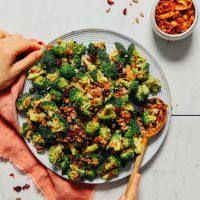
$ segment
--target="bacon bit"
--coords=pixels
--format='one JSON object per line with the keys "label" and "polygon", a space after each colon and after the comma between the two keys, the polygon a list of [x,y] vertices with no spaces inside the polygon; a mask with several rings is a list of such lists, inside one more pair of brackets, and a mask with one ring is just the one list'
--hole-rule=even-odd
{"label": "bacon bit", "polygon": [[107,0],[107,3],[110,5],[114,5],[114,0]]}
{"label": "bacon bit", "polygon": [[123,11],[123,14],[126,15],[127,15],[127,9],[126,7]]}
{"label": "bacon bit", "polygon": [[104,84],[103,85],[103,86],[105,90],[109,90],[110,88],[110,83],[109,82]]}
{"label": "bacon bit", "polygon": [[10,173],[9,176],[15,178],[15,175],[12,173]]}
{"label": "bacon bit", "polygon": [[69,54],[73,54],[72,50],[68,49],[66,49],[66,53]]}
{"label": "bacon bit", "polygon": [[130,1],[129,5],[132,6],[132,3]]}
{"label": "bacon bit", "polygon": [[13,187],[13,190],[17,192],[19,192],[23,189],[22,188],[21,186],[15,186],[17,187]]}
{"label": "bacon bit", "polygon": [[135,79],[136,77],[132,70],[131,71],[131,67],[129,66],[127,66],[126,69],[126,80],[130,80],[128,81]]}
{"label": "bacon bit", "polygon": [[51,45],[47,45],[46,48],[47,50],[51,50],[53,46]]}
{"label": "bacon bit", "polygon": [[25,184],[22,188],[23,190],[27,190],[31,187],[30,186],[29,184]]}
{"label": "bacon bit", "polygon": [[173,0],[169,0],[171,1],[165,0],[160,0],[156,8],[155,15],[155,17],[157,25],[160,29],[162,31],[168,34],[178,34],[182,33],[186,31],[190,28],[194,21],[195,17],[195,9],[192,0],[179,0],[181,1]]}
{"label": "bacon bit", "polygon": [[137,0],[131,0],[135,3],[139,3],[139,1]]}

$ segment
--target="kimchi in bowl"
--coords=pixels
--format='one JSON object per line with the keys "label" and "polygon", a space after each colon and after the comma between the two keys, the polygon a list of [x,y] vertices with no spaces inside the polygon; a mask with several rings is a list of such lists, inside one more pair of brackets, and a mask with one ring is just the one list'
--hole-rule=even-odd
{"label": "kimchi in bowl", "polygon": [[193,31],[197,23],[199,15],[198,8],[196,2],[191,0],[157,0],[154,4],[151,13],[151,22],[153,29],[157,35],[158,35],[162,38],[171,41],[177,41],[185,38],[190,35]]}

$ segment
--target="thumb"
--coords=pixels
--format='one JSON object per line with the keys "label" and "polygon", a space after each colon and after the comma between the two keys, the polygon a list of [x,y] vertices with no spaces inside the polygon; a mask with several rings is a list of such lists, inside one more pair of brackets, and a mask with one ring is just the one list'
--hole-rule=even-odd
{"label": "thumb", "polygon": [[37,51],[32,52],[26,56],[26,57],[19,61],[14,64],[13,63],[12,69],[11,69],[13,73],[17,76],[19,75],[28,68],[34,64],[41,58],[43,54],[41,50],[37,50]]}

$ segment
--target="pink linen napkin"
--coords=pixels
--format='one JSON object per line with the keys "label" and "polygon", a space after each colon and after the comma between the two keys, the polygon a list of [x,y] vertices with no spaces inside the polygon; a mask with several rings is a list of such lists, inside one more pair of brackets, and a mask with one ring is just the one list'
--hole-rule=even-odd
{"label": "pink linen napkin", "polygon": [[21,92],[24,84],[25,77],[23,74],[15,83],[12,87],[0,93],[0,157],[8,159],[17,167],[31,177],[37,186],[43,194],[48,200],[91,200],[93,195],[95,185],[89,185],[78,183],[71,182],[64,179],[55,174],[42,165],[31,152],[21,137],[18,132],[19,128],[17,118],[17,114],[15,106],[16,99]]}

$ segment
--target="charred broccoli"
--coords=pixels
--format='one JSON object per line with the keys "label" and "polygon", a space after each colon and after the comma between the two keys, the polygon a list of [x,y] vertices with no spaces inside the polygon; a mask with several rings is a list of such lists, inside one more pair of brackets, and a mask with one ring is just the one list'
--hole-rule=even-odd
{"label": "charred broccoli", "polygon": [[61,160],[64,154],[63,153],[63,146],[61,145],[57,145],[55,146],[51,146],[48,152],[49,154],[49,161],[54,164]]}
{"label": "charred broccoli", "polygon": [[151,123],[156,121],[156,116],[155,116],[152,114],[151,114],[149,110],[146,110],[142,115],[142,122],[144,126],[147,126]]}
{"label": "charred broccoli", "polygon": [[68,80],[70,80],[75,76],[76,72],[75,68],[72,66],[68,64],[69,65],[65,65],[61,67],[59,71],[61,75],[62,76]]}
{"label": "charred broccoli", "polygon": [[33,98],[33,96],[28,93],[23,93],[25,94],[21,95],[19,99],[17,100],[16,105],[17,109],[20,111],[24,111],[28,109],[31,105],[31,101]]}

